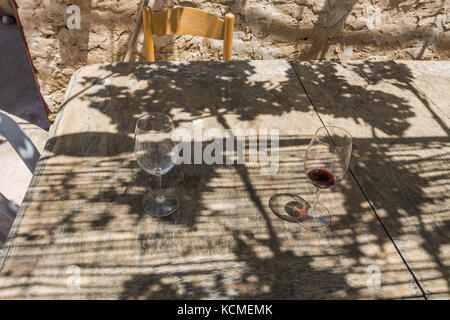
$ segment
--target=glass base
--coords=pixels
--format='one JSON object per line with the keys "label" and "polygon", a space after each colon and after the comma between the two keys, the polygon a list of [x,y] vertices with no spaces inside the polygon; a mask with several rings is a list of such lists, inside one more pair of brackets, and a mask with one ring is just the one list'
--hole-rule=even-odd
{"label": "glass base", "polygon": [[326,229],[330,225],[331,221],[331,217],[330,213],[326,207],[319,203],[317,203],[315,210],[310,206],[306,214],[303,218],[299,220],[299,224],[305,228],[312,231],[318,231]]}
{"label": "glass base", "polygon": [[309,202],[298,196],[293,194],[278,194],[271,197],[269,201],[269,206],[276,215],[282,219],[291,222],[296,222],[306,229],[313,231],[319,231],[327,228],[331,222],[331,216],[327,208],[319,203],[317,204],[315,212]]}
{"label": "glass base", "polygon": [[151,191],[143,198],[142,203],[142,208],[144,212],[156,217],[164,217],[169,215],[173,213],[177,210],[179,203],[177,195],[175,190],[170,189],[168,190],[163,190],[163,196],[160,196],[153,191]]}

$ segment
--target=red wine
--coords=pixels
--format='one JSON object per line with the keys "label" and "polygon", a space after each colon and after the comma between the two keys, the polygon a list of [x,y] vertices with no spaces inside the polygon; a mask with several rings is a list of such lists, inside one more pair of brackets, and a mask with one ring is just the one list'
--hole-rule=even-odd
{"label": "red wine", "polygon": [[308,173],[308,177],[315,186],[319,188],[329,188],[335,185],[336,183],[336,177],[329,170],[320,168],[318,169],[311,169]]}

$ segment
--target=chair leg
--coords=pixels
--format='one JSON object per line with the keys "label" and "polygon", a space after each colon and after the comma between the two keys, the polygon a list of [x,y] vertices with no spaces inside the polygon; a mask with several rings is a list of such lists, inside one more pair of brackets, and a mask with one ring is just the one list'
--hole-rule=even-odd
{"label": "chair leg", "polygon": [[223,60],[226,61],[230,61],[232,57],[232,43],[233,39],[234,23],[234,15],[231,13],[227,13],[225,16],[224,38],[223,55]]}
{"label": "chair leg", "polygon": [[7,237],[8,236],[4,235],[0,230],[0,253],[1,251],[1,250],[3,247],[6,241]]}
{"label": "chair leg", "polygon": [[3,213],[9,218],[12,220],[10,221],[14,221],[18,211],[18,207],[16,206],[11,202],[1,193],[0,194],[0,214]]}
{"label": "chair leg", "polygon": [[146,61],[150,61],[151,62],[155,61],[154,46],[153,36],[152,23],[152,13],[151,8],[147,7],[143,9],[142,16],[143,20],[144,38],[144,44]]}

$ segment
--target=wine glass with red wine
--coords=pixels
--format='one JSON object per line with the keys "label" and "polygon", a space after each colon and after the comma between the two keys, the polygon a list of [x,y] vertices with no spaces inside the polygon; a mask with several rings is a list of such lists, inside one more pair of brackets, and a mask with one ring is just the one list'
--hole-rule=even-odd
{"label": "wine glass with red wine", "polygon": [[306,214],[299,219],[299,223],[307,229],[316,231],[324,229],[330,225],[330,214],[327,208],[318,202],[321,190],[333,188],[343,180],[348,170],[351,156],[352,146],[352,137],[346,130],[336,127],[322,127],[317,130],[307,149],[304,162],[304,167],[306,175],[309,180],[316,188],[315,198],[312,205],[307,204],[307,209]]}
{"label": "wine glass with red wine", "polygon": [[343,180],[348,170],[352,148],[352,136],[347,132],[339,127],[329,127],[322,127],[317,130],[307,149],[304,161],[304,167],[306,175],[309,180],[316,188],[315,200],[312,204],[297,195],[286,193],[273,195],[269,201],[269,205],[272,211],[280,218],[291,222],[297,222],[308,230],[317,231],[327,228],[330,224],[330,214],[327,208],[317,202],[321,190],[333,188]]}

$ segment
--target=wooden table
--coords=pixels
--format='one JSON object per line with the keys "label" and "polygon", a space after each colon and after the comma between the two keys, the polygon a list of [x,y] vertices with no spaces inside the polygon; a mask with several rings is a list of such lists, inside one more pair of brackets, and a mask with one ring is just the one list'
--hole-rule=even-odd
{"label": "wooden table", "polygon": [[[97,64],[82,68],[72,77],[63,104],[0,260],[0,298],[108,299],[113,298],[147,299],[170,298],[308,299],[345,298],[449,298],[449,187],[449,63],[363,62],[290,62],[279,60],[243,62]],[[277,175],[262,175],[259,165],[179,165],[162,179],[177,181],[181,206],[174,215],[160,220],[142,213],[140,203],[143,193],[154,180],[138,167],[132,153],[134,125],[140,114],[153,111],[165,112],[172,116],[177,127],[191,129],[194,120],[202,119],[204,129],[280,129],[280,163]],[[322,194],[321,200],[332,212],[332,227],[324,232],[310,232],[273,214],[267,204],[271,196],[278,193],[295,193],[311,200],[314,190],[303,173],[303,156],[312,135],[321,124],[344,126],[354,137],[354,153],[350,173],[340,186]],[[379,271],[381,285],[377,287],[373,279]]]}

